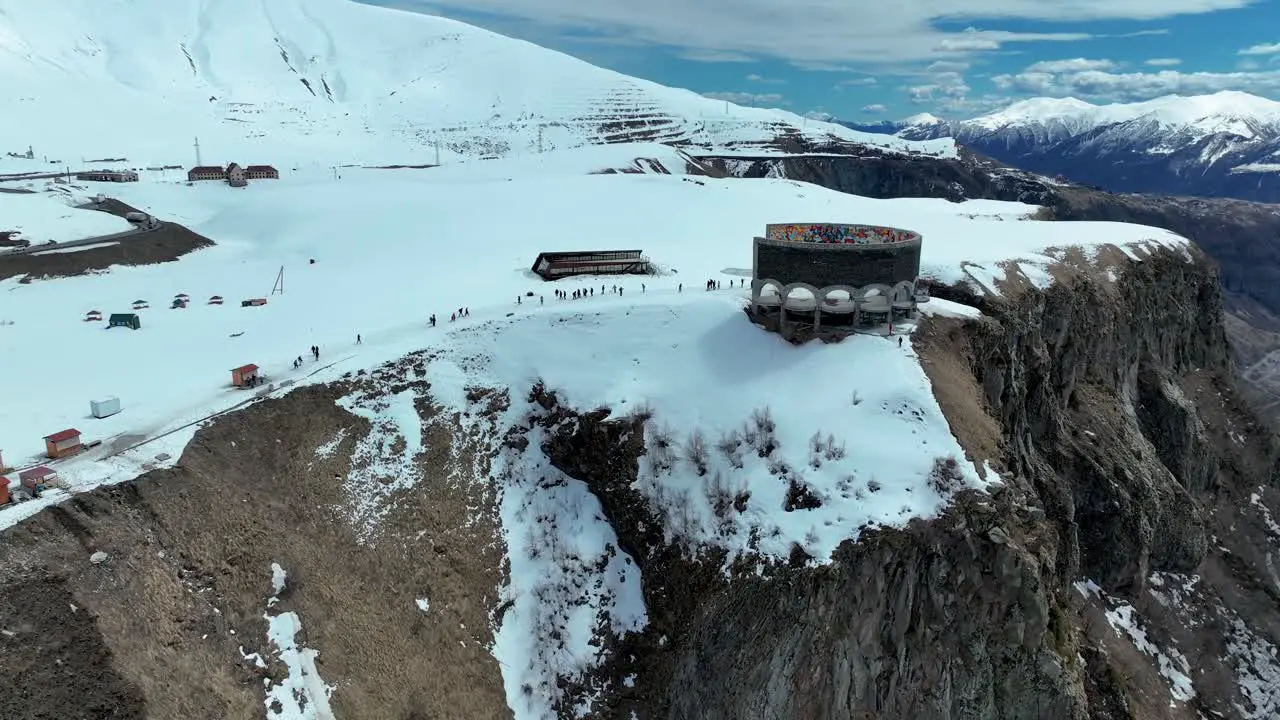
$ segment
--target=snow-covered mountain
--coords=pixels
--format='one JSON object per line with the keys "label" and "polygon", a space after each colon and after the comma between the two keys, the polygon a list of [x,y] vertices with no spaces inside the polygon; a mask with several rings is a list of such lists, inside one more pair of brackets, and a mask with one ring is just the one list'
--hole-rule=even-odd
{"label": "snow-covered mountain", "polygon": [[996,159],[1032,171],[1056,175],[1118,191],[1222,196],[1271,202],[1280,201],[1280,103],[1241,92],[1225,91],[1205,96],[1169,96],[1139,103],[1096,105],[1073,98],[1036,98],[1018,102],[999,112],[967,120],[948,122],[932,117],[912,117],[888,127],[882,124],[853,127],[872,132],[888,132],[907,139],[932,139],[950,137]]}
{"label": "snow-covered mountain", "polygon": [[[208,0],[0,0],[0,98],[6,111],[1,152],[22,153],[32,146],[37,159],[78,163],[81,159],[128,158],[133,165],[194,164],[197,136],[207,163],[235,159],[277,163],[434,162],[438,145],[443,156],[502,156],[596,143],[655,141],[710,147],[759,147],[787,134],[946,154],[950,141],[919,144],[873,136],[779,110],[745,108],[604,70],[566,55],[447,19],[369,6],[345,0],[253,0],[231,3]],[[0,173],[14,162],[0,153]]]}

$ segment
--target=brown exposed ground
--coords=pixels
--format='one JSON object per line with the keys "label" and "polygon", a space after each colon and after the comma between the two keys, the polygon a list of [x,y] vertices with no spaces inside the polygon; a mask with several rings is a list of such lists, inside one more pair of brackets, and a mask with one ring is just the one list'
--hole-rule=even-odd
{"label": "brown exposed ground", "polygon": [[[174,261],[191,252],[215,245],[212,240],[181,225],[163,221],[161,227],[121,238],[112,245],[62,253],[11,255],[0,253],[0,280],[23,276],[23,282],[44,278],[76,276],[106,269],[114,265],[138,266]],[[136,209],[117,200],[109,199],[96,210],[122,216]],[[96,211],[84,208],[83,213]]]}
{"label": "brown exposed ground", "polygon": [[[497,530],[491,486],[474,480],[475,469],[487,473],[488,444],[462,433],[456,418],[443,415],[423,397],[417,405],[424,422],[422,482],[394,496],[396,506],[367,544],[360,544],[349,516],[346,489],[351,451],[371,426],[335,404],[349,386],[305,388],[224,417],[199,432],[174,469],[150,472],[136,481],[86,494],[0,534],[0,676],[16,682],[0,686],[0,716],[8,720],[83,718],[231,719],[264,717],[263,677],[281,678],[287,671],[273,659],[261,670],[244,653],[273,658],[264,617],[272,590],[272,562],[285,568],[288,584],[271,612],[296,611],[303,628],[297,644],[318,651],[317,666],[323,681],[335,687],[331,702],[336,717],[405,720],[509,717],[499,666],[490,654],[490,614],[497,608],[504,550]],[[411,357],[376,381],[425,392],[424,359]],[[109,555],[100,565],[88,560],[99,549]],[[325,457],[315,451],[327,443],[337,450]],[[503,399],[486,397],[476,402],[490,405]]]}

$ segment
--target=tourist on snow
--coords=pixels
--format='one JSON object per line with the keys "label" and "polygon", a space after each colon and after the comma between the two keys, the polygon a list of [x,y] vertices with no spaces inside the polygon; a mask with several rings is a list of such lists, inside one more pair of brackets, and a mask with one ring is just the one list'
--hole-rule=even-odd
{"label": "tourist on snow", "polygon": [[362,339],[360,334],[357,334],[357,343],[358,345],[362,343]]}
{"label": "tourist on snow", "polygon": [[453,322],[456,320],[456,314],[451,314],[451,316],[450,321]]}

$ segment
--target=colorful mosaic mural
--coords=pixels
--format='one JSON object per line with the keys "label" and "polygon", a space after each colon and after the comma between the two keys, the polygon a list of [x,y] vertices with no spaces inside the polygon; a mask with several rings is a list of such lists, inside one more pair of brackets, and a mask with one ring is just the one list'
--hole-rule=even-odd
{"label": "colorful mosaic mural", "polygon": [[900,229],[878,226],[839,224],[771,224],[766,227],[766,239],[785,242],[828,244],[889,244],[903,242],[919,238],[918,234]]}

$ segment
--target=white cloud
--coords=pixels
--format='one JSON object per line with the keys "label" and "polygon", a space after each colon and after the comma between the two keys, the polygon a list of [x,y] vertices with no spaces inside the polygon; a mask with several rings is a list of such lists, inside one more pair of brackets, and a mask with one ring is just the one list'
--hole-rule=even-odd
{"label": "white cloud", "polygon": [[1167,67],[1176,66],[1182,63],[1181,59],[1175,58],[1152,58],[1145,61],[1145,65],[1156,67]]}
{"label": "white cloud", "polygon": [[[685,56],[723,62],[728,58],[773,57],[801,63],[839,65],[852,62],[891,63],[906,60],[954,59],[970,53],[996,50],[1007,44],[1088,39],[1086,33],[1019,33],[975,28],[956,32],[939,29],[955,23],[981,19],[990,26],[1027,21],[1076,23],[1091,20],[1151,20],[1244,7],[1255,0],[972,0],[968,2],[883,2],[879,0],[792,0],[783,4],[773,0],[736,0],[731,7],[725,2],[689,2],[685,0],[651,0],[642,4],[633,0],[539,0],[364,0],[373,3],[427,11],[456,11],[464,15],[520,17],[562,32],[573,31],[631,38],[685,50]],[[857,28],[856,40],[850,40],[849,28]]]}
{"label": "white cloud", "polygon": [[1257,44],[1237,51],[1239,55],[1271,55],[1280,54],[1280,42],[1276,43],[1264,44]]}
{"label": "white cloud", "polygon": [[1082,58],[1074,58],[1072,59],[1052,60],[1036,62],[1026,68],[1024,72],[1033,73],[1064,73],[1081,72],[1095,70],[1111,70],[1117,67],[1113,61],[1102,59],[1097,60]]}
{"label": "white cloud", "polygon": [[927,66],[926,72],[932,73],[955,72],[962,72],[970,68],[970,63],[962,61],[952,60],[940,60],[934,62]]}
{"label": "white cloud", "polygon": [[1030,94],[1059,96],[1074,95],[1114,101],[1131,101],[1173,94],[1195,95],[1212,93],[1224,90],[1237,90],[1262,94],[1280,91],[1280,71],[1194,72],[1167,70],[1155,72],[1130,72],[1120,73],[1097,70],[1070,73],[1030,72],[996,76],[991,79],[1001,89]]}
{"label": "white cloud", "polygon": [[861,112],[868,114],[879,114],[887,111],[887,107],[882,104],[870,104],[862,107]]}
{"label": "white cloud", "polygon": [[719,50],[701,49],[691,49],[680,50],[679,56],[684,59],[697,62],[718,63],[744,63],[755,62],[756,58],[740,52]]}
{"label": "white cloud", "polygon": [[925,104],[965,98],[971,90],[961,74],[957,72],[941,72],[933,75],[927,83],[909,86],[904,88],[910,102],[914,104]]}
{"label": "white cloud", "polygon": [[872,86],[877,85],[878,82],[876,78],[867,76],[868,77],[861,77],[845,79],[838,82],[836,87],[865,86]]}
{"label": "white cloud", "polygon": [[788,104],[783,95],[776,93],[756,93],[732,91],[714,92],[702,93],[706,97],[717,100],[726,101],[734,104],[748,106],[772,106]]}
{"label": "white cloud", "polygon": [[786,81],[782,79],[766,77],[755,73],[753,73],[746,76],[746,81],[763,84],[785,84]]}

